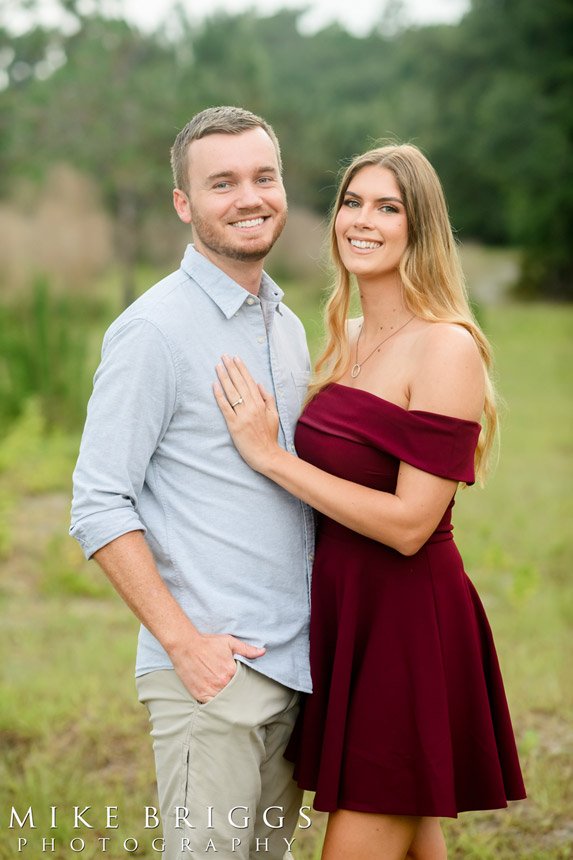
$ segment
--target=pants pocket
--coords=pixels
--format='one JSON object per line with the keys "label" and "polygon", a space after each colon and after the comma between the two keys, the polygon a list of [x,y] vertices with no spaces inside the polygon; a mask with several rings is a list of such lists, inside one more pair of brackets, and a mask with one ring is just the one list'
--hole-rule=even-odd
{"label": "pants pocket", "polygon": [[200,705],[200,710],[203,711],[208,710],[217,703],[219,703],[224,699],[225,699],[232,689],[238,682],[240,674],[244,671],[244,667],[241,662],[236,660],[235,663],[236,669],[234,675],[226,685],[211,699],[207,702]]}

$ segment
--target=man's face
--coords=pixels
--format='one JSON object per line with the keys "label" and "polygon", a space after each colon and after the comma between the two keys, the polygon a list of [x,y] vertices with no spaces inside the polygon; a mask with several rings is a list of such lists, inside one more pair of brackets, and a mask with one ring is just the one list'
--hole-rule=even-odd
{"label": "man's face", "polygon": [[191,143],[188,152],[188,194],[179,189],[174,191],[174,204],[181,220],[192,225],[195,248],[217,265],[223,258],[247,262],[260,261],[267,255],[284,227],[287,211],[286,198],[273,142],[262,128],[258,127],[239,134],[212,134]]}

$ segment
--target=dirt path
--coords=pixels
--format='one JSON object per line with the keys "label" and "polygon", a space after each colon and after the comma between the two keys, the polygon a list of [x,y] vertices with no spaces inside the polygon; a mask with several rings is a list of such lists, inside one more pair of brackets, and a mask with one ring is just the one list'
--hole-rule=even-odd
{"label": "dirt path", "polygon": [[479,303],[486,305],[493,305],[501,303],[508,299],[511,288],[517,279],[519,272],[518,254],[514,250],[485,248],[477,244],[469,242],[461,245],[461,259],[471,297]]}

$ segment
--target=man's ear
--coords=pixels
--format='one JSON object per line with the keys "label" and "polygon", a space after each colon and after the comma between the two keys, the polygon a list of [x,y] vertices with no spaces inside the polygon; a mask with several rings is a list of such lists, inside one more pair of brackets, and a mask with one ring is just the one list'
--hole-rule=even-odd
{"label": "man's ear", "polygon": [[192,223],[192,214],[190,201],[186,193],[181,190],[176,188],[173,192],[173,204],[179,218],[183,223],[190,224]]}

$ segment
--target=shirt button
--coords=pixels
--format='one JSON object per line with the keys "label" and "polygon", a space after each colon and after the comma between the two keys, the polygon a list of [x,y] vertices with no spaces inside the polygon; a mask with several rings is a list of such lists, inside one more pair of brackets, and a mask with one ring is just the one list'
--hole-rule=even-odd
{"label": "shirt button", "polygon": [[289,449],[292,453],[296,453],[295,445],[292,442],[288,447]]}
{"label": "shirt button", "polygon": [[247,297],[246,303],[249,305],[253,305],[255,302],[254,298],[250,297],[248,299]]}
{"label": "shirt button", "polygon": [[266,340],[266,338],[262,336],[261,336],[257,338],[257,342],[260,344],[263,344]]}

